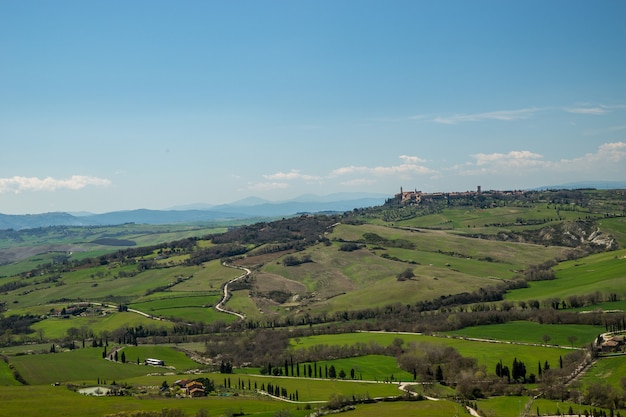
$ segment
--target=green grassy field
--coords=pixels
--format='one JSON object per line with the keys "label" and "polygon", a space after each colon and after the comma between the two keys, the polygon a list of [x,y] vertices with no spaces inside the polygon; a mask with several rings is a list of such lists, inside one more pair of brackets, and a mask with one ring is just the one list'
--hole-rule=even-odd
{"label": "green grassy field", "polygon": [[241,275],[242,271],[238,269],[225,267],[221,264],[220,260],[214,260],[204,264],[199,268],[193,271],[193,275],[191,279],[187,280],[176,285],[175,290],[178,291],[189,291],[193,292],[198,291],[219,291],[223,283]]}
{"label": "green grassy field", "polygon": [[626,356],[617,356],[615,357],[605,357],[595,362],[582,379],[584,385],[597,382],[607,383],[619,391],[623,389],[621,382],[622,378],[626,377]]}
{"label": "green grassy field", "polygon": [[234,291],[231,297],[227,302],[226,307],[230,310],[235,311],[241,313],[245,315],[247,319],[254,320],[259,320],[264,319],[264,317],[259,310],[258,306],[254,302],[251,298],[249,290],[237,290],[239,291]]}
{"label": "green grassy field", "polygon": [[550,336],[549,344],[553,345],[568,346],[572,346],[568,337],[576,337],[573,346],[580,347],[587,345],[591,342],[601,333],[605,331],[604,326],[578,325],[562,325],[542,324],[531,322],[524,322],[518,321],[509,323],[470,327],[445,333],[445,335],[466,337],[520,342],[538,344],[543,344],[543,338],[545,334]]}
{"label": "green grassy field", "polygon": [[338,376],[342,369],[346,374],[346,379],[350,379],[351,371],[353,368],[355,372],[355,379],[373,381],[380,381],[391,380],[392,375],[394,381],[413,381],[413,377],[411,373],[404,371],[399,368],[396,360],[394,357],[379,355],[364,356],[317,362],[317,366],[323,370],[327,367],[334,366]]}
{"label": "green grassy field", "polygon": [[604,294],[613,293],[620,295],[626,293],[626,249],[591,255],[585,258],[572,261],[563,262],[555,267],[556,280],[533,282],[529,283],[529,287],[512,291],[506,294],[505,298],[512,301],[554,298],[565,299],[569,296],[591,294],[599,291]]}
{"label": "green grassy field", "polygon": [[609,301],[595,304],[591,306],[587,306],[575,308],[571,309],[574,311],[581,311],[585,312],[596,311],[602,311],[607,312],[614,311],[612,312],[619,311],[626,311],[626,300],[617,301],[611,302]]}
{"label": "green grassy field", "polygon": [[[293,267],[285,266],[281,261],[263,265],[263,272],[283,277],[304,284],[309,292],[315,291],[322,300],[314,306],[320,311],[333,312],[345,310],[347,305],[354,309],[386,305],[391,300],[401,300],[408,303],[436,298],[442,294],[452,294],[475,290],[485,286],[497,284],[502,279],[509,279],[530,263],[539,263],[564,253],[564,248],[546,248],[533,245],[518,244],[459,237],[436,231],[414,232],[371,225],[352,226],[339,224],[331,235],[332,239],[351,241],[362,239],[364,233],[374,233],[389,240],[402,239],[415,245],[415,249],[390,248],[386,250],[370,248],[349,252],[339,251],[340,243],[327,246],[319,245],[307,249],[302,253],[311,257],[312,262]],[[413,280],[399,282],[395,276],[410,267],[416,276]],[[381,254],[420,263],[416,264],[381,258]]]}
{"label": "green grassy field", "polygon": [[397,416],[436,417],[445,417],[454,416],[458,414],[459,416],[468,415],[462,407],[450,401],[417,401],[413,402],[390,402],[371,404],[361,404],[357,405],[355,410],[348,413],[349,416],[364,417]]}
{"label": "green grassy field", "polygon": [[135,313],[127,312],[115,312],[103,316],[83,317],[71,317],[67,319],[61,318],[50,318],[37,322],[31,326],[36,332],[42,330],[45,338],[54,339],[61,339],[67,334],[67,330],[71,328],[76,328],[80,329],[85,326],[92,331],[94,335],[98,336],[107,331],[111,332],[117,329],[129,327],[136,327],[141,326],[147,328],[153,328],[157,329],[161,328],[170,329],[173,327],[173,323],[166,321],[157,321]]}
{"label": "green grassy field", "polygon": [[532,373],[538,361],[543,362],[547,361],[553,366],[559,363],[559,357],[567,354],[571,350],[563,348],[494,343],[464,340],[460,339],[406,334],[386,333],[350,333],[314,336],[299,338],[297,342],[292,339],[292,346],[296,349],[320,344],[333,345],[351,345],[358,342],[367,344],[373,342],[383,346],[391,345],[394,339],[399,338],[403,340],[406,347],[412,343],[426,343],[453,347],[458,350],[461,355],[477,359],[479,365],[484,365],[492,373],[496,363],[501,360],[505,363],[512,363],[515,358],[524,362]]}
{"label": "green grassy field", "polygon": [[606,233],[610,233],[619,243],[621,248],[626,247],[626,218],[608,218],[599,220],[599,225],[601,230]]}
{"label": "green grassy field", "polygon": [[[584,415],[585,410],[591,411],[592,407],[578,404],[571,402],[564,402],[541,399],[532,399],[526,396],[512,396],[508,397],[497,397],[477,400],[477,405],[480,412],[487,417],[519,417],[527,408],[528,416],[535,416],[540,415],[544,416],[549,415],[553,416],[562,415],[568,412],[571,406],[574,413]],[[536,413],[539,409],[539,414]]]}
{"label": "green grassy field", "polygon": [[87,348],[52,354],[44,354],[17,356],[10,358],[11,362],[30,385],[50,384],[56,382],[83,381],[91,381],[95,384],[98,378],[110,381],[115,380],[119,381],[149,372],[148,367],[131,364],[116,363],[102,358],[102,348]]}
{"label": "green grassy field", "polygon": [[277,411],[287,409],[291,411],[294,417],[303,417],[311,413],[300,407],[260,397],[251,398],[233,397],[217,397],[213,396],[199,399],[190,399],[131,397],[90,397],[73,392],[62,386],[29,386],[25,387],[6,387],[0,388],[0,402],[2,406],[1,413],[6,416],[41,417],[43,409],[47,417],[98,417],[123,411],[159,411],[168,409],[182,410],[187,416],[194,416],[198,410],[206,410],[212,416],[220,416],[228,412],[237,413],[241,412],[258,417],[273,417]]}
{"label": "green grassy field", "polygon": [[[10,361],[16,368],[29,384],[37,385],[58,382],[88,382],[95,383],[98,379],[110,381],[115,380],[119,381],[153,372],[162,373],[180,372],[190,369],[196,369],[202,366],[191,360],[185,354],[170,347],[162,346],[125,346],[118,354],[118,362],[102,359],[103,348],[87,348],[49,354],[26,355],[10,357]],[[160,367],[144,366],[143,361],[147,358],[154,358],[164,360],[167,367]],[[127,363],[121,363],[121,352],[125,354]],[[114,347],[112,344],[106,351],[111,352]]]}
{"label": "green grassy field", "polygon": [[18,386],[23,385],[17,381],[13,376],[12,372],[7,363],[1,360],[0,361],[0,387],[7,386]]}
{"label": "green grassy field", "polygon": [[181,372],[192,369],[202,368],[202,366],[189,358],[182,352],[172,347],[157,345],[141,345],[137,346],[125,346],[122,351],[124,352],[128,361],[136,363],[138,357],[141,364],[147,358],[160,359],[164,361],[167,368],[173,367],[173,370],[164,369],[163,367],[155,367],[149,372]]}
{"label": "green grassy field", "polygon": [[[0,235],[0,250],[8,250],[17,253],[18,258],[24,258],[19,261],[0,266],[0,276],[10,276],[31,270],[38,265],[52,262],[53,258],[62,253],[72,252],[71,258],[80,260],[89,257],[96,257],[133,245],[117,246],[112,246],[93,243],[102,238],[114,238],[122,241],[126,240],[131,241],[137,246],[147,246],[199,236],[224,232],[226,228],[220,225],[164,225],[124,224],[126,225],[91,227],[58,227],[23,230],[12,234]],[[49,251],[60,251],[56,253],[49,253]]]}
{"label": "green grassy field", "polygon": [[129,304],[129,308],[135,309],[157,317],[182,319],[189,322],[194,321],[212,322],[216,320],[231,321],[236,319],[234,316],[217,311],[213,307],[218,303],[221,298],[221,294],[215,291],[210,293],[187,292],[163,293],[158,293],[158,298],[154,297],[149,301],[138,302]]}
{"label": "green grassy field", "polygon": [[[413,381],[413,375],[399,368],[395,358],[391,356],[377,355],[367,355],[349,358],[337,359],[316,362],[317,366],[320,370],[318,377],[328,379],[327,372],[331,365],[335,367],[337,375],[334,379],[341,380],[339,373],[343,370],[346,375],[343,380],[352,380],[350,371],[355,370],[354,380],[357,381]],[[239,373],[252,375],[260,373],[258,368],[242,368],[235,371]],[[304,377],[304,367],[309,365],[314,366],[313,362],[300,363],[300,376]],[[294,363],[294,372],[297,372],[297,368]],[[393,379],[389,378],[393,375]],[[289,367],[290,376],[291,371]]]}
{"label": "green grassy field", "polygon": [[158,287],[165,287],[176,281],[176,276],[191,272],[177,268],[167,268],[169,269],[149,270],[132,277],[120,278],[116,279],[112,276],[99,279],[83,279],[70,274],[67,284],[49,283],[38,285],[30,291],[26,292],[22,289],[11,291],[0,295],[0,301],[6,301],[8,306],[12,306],[17,302],[20,307],[41,305],[63,299],[86,300],[102,300],[112,296],[133,297],[144,295],[148,290]]}

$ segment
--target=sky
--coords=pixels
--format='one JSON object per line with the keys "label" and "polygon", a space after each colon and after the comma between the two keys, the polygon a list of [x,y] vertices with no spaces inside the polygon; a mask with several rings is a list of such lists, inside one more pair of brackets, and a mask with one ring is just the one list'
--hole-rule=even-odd
{"label": "sky", "polygon": [[582,181],[626,181],[626,2],[619,0],[589,1],[565,0],[381,1],[355,0],[125,1],[0,0],[0,214],[89,211],[95,213],[143,208],[164,209],[194,203],[223,204],[253,196],[273,201],[287,200],[306,194],[360,193],[395,194],[400,190],[447,191],[524,189]]}

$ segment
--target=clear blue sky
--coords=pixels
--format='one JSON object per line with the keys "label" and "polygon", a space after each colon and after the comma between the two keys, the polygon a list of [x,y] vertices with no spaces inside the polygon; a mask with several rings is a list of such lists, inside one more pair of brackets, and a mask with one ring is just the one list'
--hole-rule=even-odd
{"label": "clear blue sky", "polygon": [[368,1],[362,0],[268,1],[6,1],[0,2],[0,212],[12,214],[57,211],[106,211],[142,208],[159,209],[194,203],[220,204],[252,196],[278,201],[309,193],[322,195],[340,192],[396,193],[400,187],[430,192],[474,190],[479,183],[485,189],[527,188],[585,180],[626,180],[626,2],[558,0],[482,1]]}

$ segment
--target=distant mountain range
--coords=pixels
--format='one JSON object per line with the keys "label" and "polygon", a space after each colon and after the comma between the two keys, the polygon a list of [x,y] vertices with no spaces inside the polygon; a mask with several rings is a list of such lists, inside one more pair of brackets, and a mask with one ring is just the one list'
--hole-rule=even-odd
{"label": "distant mountain range", "polygon": [[579,182],[569,183],[559,185],[545,186],[537,187],[532,190],[547,190],[570,189],[577,189],[592,188],[600,190],[619,189],[626,189],[626,181],[583,181]]}
{"label": "distant mountain range", "polygon": [[267,217],[268,218],[294,215],[302,213],[342,212],[354,209],[382,205],[389,196],[381,194],[368,194],[346,193],[323,196],[305,195],[289,201],[274,202],[252,197],[232,203],[213,206],[201,204],[174,207],[169,210],[154,210],[144,209],[110,212],[101,214],[56,212],[52,213],[17,215],[0,214],[0,229],[23,229],[53,226],[90,226],[113,225],[128,223],[149,224],[166,224],[187,223]]}

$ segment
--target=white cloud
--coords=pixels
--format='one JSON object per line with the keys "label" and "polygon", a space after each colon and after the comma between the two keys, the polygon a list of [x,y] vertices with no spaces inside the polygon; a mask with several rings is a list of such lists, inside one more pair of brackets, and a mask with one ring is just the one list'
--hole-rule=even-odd
{"label": "white cloud", "polygon": [[603,107],[604,106],[601,106],[597,107],[584,107],[570,108],[566,108],[565,111],[569,113],[580,114],[595,115],[599,115],[604,114],[608,112],[607,108]]}
{"label": "white cloud", "polygon": [[247,189],[254,190],[260,190],[265,191],[269,190],[284,189],[289,188],[289,184],[288,183],[280,182],[262,182],[260,183],[250,184]]}
{"label": "white cloud", "polygon": [[620,162],[626,158],[626,142],[615,142],[613,143],[606,143],[600,145],[596,153],[589,153],[581,157],[568,160],[563,160],[559,162],[561,165],[584,164],[586,165],[591,164],[615,164]]}
{"label": "white cloud", "polygon": [[400,155],[400,157],[398,157],[406,163],[423,163],[427,162],[427,161],[416,156]]}
{"label": "white cloud", "polygon": [[377,166],[373,167],[363,166],[348,166],[335,169],[330,173],[329,177],[332,178],[354,174],[361,174],[379,176],[386,176],[406,174],[433,174],[437,172],[421,164],[427,161],[416,156],[400,155],[399,159],[404,162],[398,165],[386,166]]}
{"label": "white cloud", "polygon": [[110,186],[111,180],[88,176],[75,175],[67,179],[57,179],[50,177],[45,178],[16,176],[9,178],[0,178],[0,194],[9,192],[18,193],[32,191],[53,191],[63,189],[78,190],[88,186]]}
{"label": "white cloud", "polygon": [[584,174],[592,178],[606,173],[615,168],[620,169],[621,163],[626,157],[626,142],[621,142],[600,144],[596,152],[586,154],[580,157],[555,161],[546,160],[544,156],[530,151],[513,151],[506,153],[493,153],[489,154],[481,153],[472,155],[475,161],[456,166],[450,169],[464,175],[502,175],[540,173],[547,175],[558,172]]}
{"label": "white cloud", "polygon": [[481,153],[473,155],[476,159],[476,165],[479,166],[490,164],[512,166],[534,166],[542,162],[542,155],[527,151],[512,151],[506,154],[498,153],[487,154]]}
{"label": "white cloud", "polygon": [[318,180],[321,178],[318,176],[302,174],[297,170],[293,170],[287,173],[282,172],[278,172],[273,174],[267,174],[263,175],[264,178],[270,180],[300,180],[311,181]]}
{"label": "white cloud", "polygon": [[626,157],[626,142],[613,142],[615,143],[610,143],[602,144],[599,148],[598,153],[599,159],[606,159],[610,161],[615,163],[619,162]]}
{"label": "white cloud", "polygon": [[614,110],[621,110],[626,109],[626,105],[621,104],[609,105],[595,105],[581,104],[574,107],[568,107],[563,109],[567,112],[576,114],[597,115],[602,115],[610,112]]}
{"label": "white cloud", "polygon": [[526,109],[508,110],[502,110],[489,112],[470,114],[464,114],[449,116],[441,116],[435,117],[432,121],[442,124],[455,124],[465,122],[475,122],[487,120],[510,121],[528,118],[541,109],[535,108],[524,108]]}
{"label": "white cloud", "polygon": [[512,121],[526,119],[539,114],[551,111],[562,112],[583,115],[602,115],[617,110],[622,110],[626,109],[626,105],[622,104],[609,105],[599,104],[590,104],[582,103],[567,107],[563,106],[556,107],[552,106],[544,107],[533,107],[510,110],[500,110],[478,113],[465,113],[450,115],[419,114],[407,117],[409,120],[426,121],[442,124],[446,124],[451,125],[468,122],[495,121]]}

